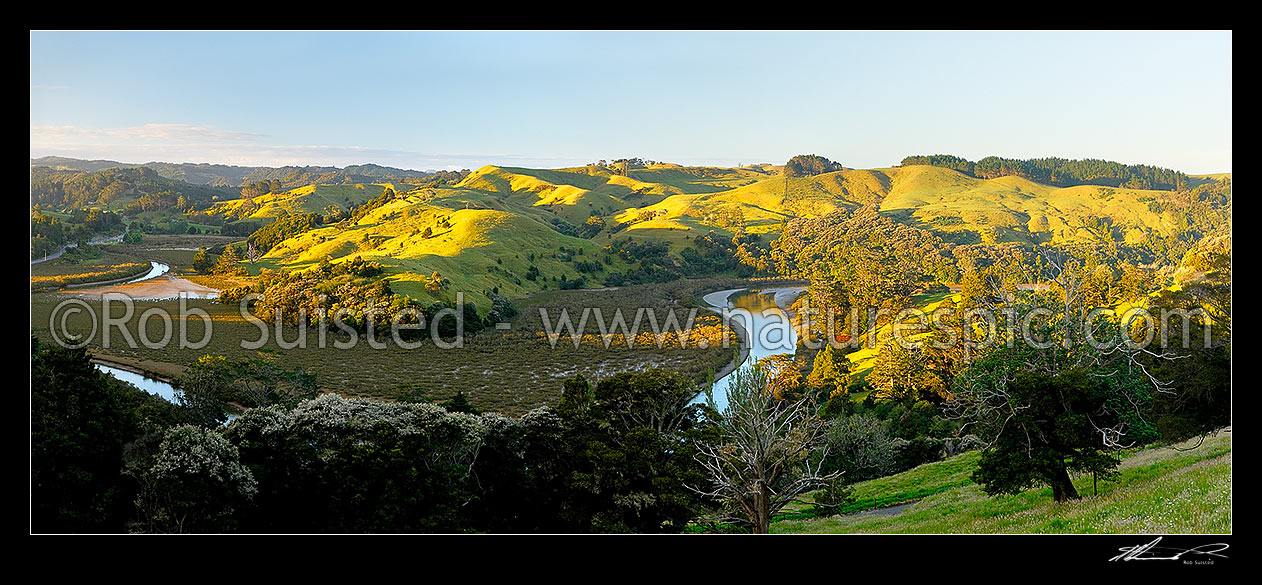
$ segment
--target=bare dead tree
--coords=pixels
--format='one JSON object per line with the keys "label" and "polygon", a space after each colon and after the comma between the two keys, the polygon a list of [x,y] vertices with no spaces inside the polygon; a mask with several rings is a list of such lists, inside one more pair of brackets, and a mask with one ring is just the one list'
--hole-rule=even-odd
{"label": "bare dead tree", "polygon": [[792,401],[775,399],[768,371],[760,367],[735,371],[728,389],[728,408],[718,422],[718,440],[700,444],[696,460],[707,470],[711,483],[709,488],[686,487],[698,493],[723,500],[732,507],[725,520],[749,523],[754,533],[768,533],[772,516],[806,492],[828,486],[841,472],[822,474],[821,469],[826,453],[824,442],[825,424],[815,413],[814,403],[809,399]]}

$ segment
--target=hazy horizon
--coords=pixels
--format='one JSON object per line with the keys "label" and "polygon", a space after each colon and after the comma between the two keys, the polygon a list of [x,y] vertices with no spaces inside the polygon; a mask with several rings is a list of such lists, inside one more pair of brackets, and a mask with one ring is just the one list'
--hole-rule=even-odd
{"label": "hazy horizon", "polygon": [[[551,169],[572,168],[603,160],[617,160],[610,157],[592,160],[585,163],[566,166],[548,167],[531,167],[527,165],[512,165],[489,162],[479,166],[444,169],[434,168],[413,168],[384,164],[374,161],[364,161],[341,164],[294,163],[282,165],[253,165],[225,163],[210,161],[180,161],[166,160],[126,161],[109,158],[83,158],[52,154],[29,157],[32,161],[49,157],[57,157],[92,162],[109,162],[130,166],[139,166],[149,164],[170,164],[209,165],[245,168],[277,168],[289,166],[300,167],[331,167],[342,169],[352,166],[360,166],[373,164],[405,171],[434,172],[445,170],[475,170],[484,166],[513,167]],[[784,162],[766,161],[750,161],[740,165],[744,167],[763,165],[783,166]],[[1189,172],[1178,169],[1172,169],[1191,176],[1213,175],[1226,173],[1231,175],[1231,171]],[[854,167],[846,164],[847,168],[867,169],[891,168],[900,165],[897,161],[891,164],[871,167]],[[697,164],[684,166],[734,168],[738,165]],[[1113,161],[1128,164],[1152,164],[1142,161]],[[953,153],[914,153],[918,155],[947,154]],[[659,163],[678,164],[673,161],[654,161]],[[1046,155],[1052,157],[1057,155]]]}

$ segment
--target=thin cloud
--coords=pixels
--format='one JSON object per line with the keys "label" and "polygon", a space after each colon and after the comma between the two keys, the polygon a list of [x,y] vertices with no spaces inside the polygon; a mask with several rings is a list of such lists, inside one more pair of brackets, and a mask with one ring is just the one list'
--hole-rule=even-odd
{"label": "thin cloud", "polygon": [[147,124],[129,127],[93,129],[69,125],[58,126],[52,125],[35,125],[30,125],[32,144],[70,140],[108,139],[126,141],[146,141],[180,143],[193,143],[248,142],[257,140],[262,135],[230,130],[223,130],[212,127],[186,124]]}
{"label": "thin cloud", "polygon": [[262,143],[263,135],[202,125],[182,124],[152,124],[115,128],[88,128],[72,125],[31,125],[31,157],[51,155],[90,159],[105,159],[125,161],[202,162],[247,166],[328,165],[341,167],[353,164],[373,163],[411,169],[475,168],[488,164],[519,166],[554,167],[581,165],[591,161],[572,156],[534,156],[511,153],[427,152],[357,146],[321,145],[278,145]]}
{"label": "thin cloud", "polygon": [[422,170],[476,168],[489,164],[536,167],[557,167],[581,165],[589,161],[576,157],[539,157],[512,153],[424,152],[357,146],[315,145],[275,145],[261,144],[249,134],[185,125],[150,125],[121,129],[87,129],[71,126],[31,126],[31,158],[51,155],[85,159],[104,159],[138,163],[151,161],[205,163],[247,166],[339,166],[372,163],[401,168]]}

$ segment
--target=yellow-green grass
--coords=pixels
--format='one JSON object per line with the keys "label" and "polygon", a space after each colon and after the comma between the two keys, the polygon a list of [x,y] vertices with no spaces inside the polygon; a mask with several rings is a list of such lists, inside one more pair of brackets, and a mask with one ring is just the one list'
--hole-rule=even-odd
{"label": "yellow-green grass", "polygon": [[[976,468],[981,455],[981,451],[970,451],[936,462],[922,465],[900,473],[855,483],[852,487],[852,500],[838,509],[838,516],[910,503],[957,488],[974,484],[971,475]],[[776,519],[780,521],[816,518],[809,504],[795,503]],[[809,494],[807,499],[812,501],[814,494]]]}
{"label": "yellow-green grass", "polygon": [[1190,178],[1202,181],[1214,180],[1213,181],[1231,180],[1232,176],[1232,173],[1228,172],[1226,173],[1213,173],[1193,175],[1189,175]]}
{"label": "yellow-green grass", "polygon": [[580,224],[593,214],[604,215],[628,207],[630,200],[655,202],[666,195],[682,193],[680,189],[671,186],[646,183],[587,167],[575,169],[544,170],[491,166],[487,165],[472,173],[457,185],[457,189],[477,191],[495,195],[502,201],[524,208],[543,206],[547,211],[572,224]]}
{"label": "yellow-green grass", "polygon": [[[244,217],[255,218],[271,218],[287,213],[318,213],[325,214],[346,209],[354,205],[360,205],[380,195],[387,188],[394,188],[393,183],[377,184],[335,185],[310,185],[278,193],[271,193],[258,196],[248,200],[255,208]],[[247,199],[237,199],[214,204],[209,213],[221,215],[241,216],[240,209],[247,204]]]}
{"label": "yellow-green grass", "polygon": [[1146,232],[1164,233],[1174,226],[1171,220],[1149,209],[1147,202],[1161,196],[1162,191],[1102,187],[1085,185],[1063,188],[1049,186],[1012,176],[987,180],[973,178],[951,170],[930,166],[917,165],[883,170],[891,178],[890,189],[880,204],[883,212],[906,211],[926,228],[946,234],[964,231],[976,232],[984,243],[1011,241],[1040,242],[1077,242],[1113,239],[1114,235],[1098,233],[1092,224],[1093,218],[1110,218],[1124,240],[1131,244],[1142,242]]}
{"label": "yellow-green grass", "polygon": [[633,169],[628,173],[631,178],[648,183],[665,185],[677,188],[683,193],[709,193],[725,191],[761,180],[772,173],[752,167],[734,168],[706,167],[686,167],[670,164],[659,164],[641,169]]}
{"label": "yellow-green grass", "polygon": [[740,206],[751,226],[780,222],[783,218],[798,215],[815,215],[858,204],[851,200],[836,201],[849,193],[842,186],[850,185],[862,201],[874,200],[870,174],[860,171],[847,172],[855,177],[849,181],[840,173],[788,181],[787,195],[783,179],[748,169],[725,169],[656,165],[650,168],[632,170],[627,177],[592,167],[572,169],[542,170],[487,166],[472,173],[457,188],[479,190],[517,198],[527,193],[533,200],[518,203],[550,206],[561,217],[572,223],[580,222],[593,212],[603,215],[617,211],[616,221],[629,223],[644,211],[663,212],[667,220],[686,215],[700,216],[724,206]]}
{"label": "yellow-green grass", "polygon": [[[71,213],[58,211],[47,209],[40,209],[40,214],[48,216],[63,221],[70,219],[73,215]],[[98,206],[94,206],[90,208],[98,208]]]}
{"label": "yellow-green grass", "polygon": [[1125,457],[1115,479],[1093,483],[1090,474],[1073,479],[1081,499],[1062,504],[1053,503],[1050,488],[1033,488],[1016,495],[987,496],[970,478],[979,456],[970,452],[944,461],[924,465],[903,473],[854,485],[857,500],[872,509],[914,500],[909,508],[893,514],[855,514],[825,518],[787,519],[772,524],[772,533],[1231,533],[1231,437],[1229,429],[1205,440],[1184,442],[1176,449],[1164,447],[1143,450]]}
{"label": "yellow-green grass", "polygon": [[478,170],[474,174],[497,173],[502,177],[513,175],[532,178],[550,185],[571,185],[582,189],[620,196],[633,192],[655,195],[710,193],[727,190],[760,180],[768,176],[769,172],[755,168],[687,167],[671,164],[657,164],[647,167],[634,167],[624,175],[601,167],[589,166],[547,170],[489,166]]}
{"label": "yellow-green grass", "polygon": [[[394,289],[417,299],[454,301],[456,292],[464,292],[467,301],[476,299],[481,311],[489,309],[482,292],[499,288],[499,294],[517,298],[541,290],[559,288],[562,275],[568,281],[584,276],[575,268],[574,261],[601,262],[605,256],[602,242],[567,236],[533,218],[494,209],[452,209],[409,199],[397,199],[369,213],[355,225],[344,227],[335,225],[312,230],[281,242],[250,268],[255,273],[263,269],[305,270],[326,257],[337,263],[358,257],[383,264]],[[450,282],[446,290],[430,291],[424,286],[435,271]],[[612,256],[604,271],[622,271],[629,265]],[[531,265],[539,269],[540,277],[533,281],[525,278]]]}
{"label": "yellow-green grass", "polygon": [[781,177],[767,177],[729,190],[705,194],[674,195],[654,204],[630,209],[618,215],[616,219],[624,223],[635,222],[641,212],[656,212],[664,219],[676,219],[686,216],[700,219],[712,212],[739,209],[750,232],[760,227],[776,227],[787,218],[819,216],[840,209],[852,209],[862,204],[874,201],[880,196],[882,185],[876,177],[867,171],[844,171],[811,177],[785,179]]}
{"label": "yellow-green grass", "polygon": [[[939,167],[919,166],[843,171],[789,180],[760,168],[728,169],[658,165],[630,170],[627,177],[596,166],[550,169],[487,166],[474,171],[454,187],[413,189],[348,229],[322,228],[289,240],[270,252],[259,267],[302,269],[324,257],[347,259],[359,255],[382,263],[403,292],[422,298],[446,298],[451,295],[426,291],[423,284],[434,270],[452,281],[452,287],[477,291],[495,288],[514,297],[545,288],[542,282],[523,281],[531,252],[543,260],[537,266],[547,280],[579,276],[572,266],[548,260],[560,246],[584,250],[585,261],[616,237],[665,242],[675,257],[698,236],[713,230],[730,237],[731,231],[708,223],[707,217],[719,211],[726,218],[739,209],[743,230],[775,238],[786,219],[813,216],[875,203],[886,214],[961,242],[1061,242],[1120,239],[1133,243],[1174,228],[1174,220],[1152,212],[1146,203],[1163,192],[1083,186],[1059,189],[1015,177],[981,180]],[[290,211],[323,211],[340,206],[348,196],[357,203],[379,195],[384,185],[314,186],[255,198],[255,217]],[[580,226],[593,214],[603,217],[607,227],[589,241],[564,236],[551,227],[555,219]],[[1095,218],[1111,218],[1112,233],[1100,233]],[[438,215],[456,218],[451,230],[435,226]],[[215,207],[226,213],[244,203],[230,200]],[[627,266],[616,261],[611,269],[622,271]],[[430,226],[434,238],[419,237]]]}

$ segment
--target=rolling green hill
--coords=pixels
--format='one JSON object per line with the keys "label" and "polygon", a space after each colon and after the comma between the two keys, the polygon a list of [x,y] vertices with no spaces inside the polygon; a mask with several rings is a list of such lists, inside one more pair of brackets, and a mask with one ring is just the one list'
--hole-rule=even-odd
{"label": "rolling green hill", "polygon": [[234,219],[261,218],[272,218],[287,213],[314,213],[327,214],[339,212],[364,203],[382,194],[386,188],[393,188],[392,184],[323,185],[309,185],[277,193],[270,193],[247,199],[236,199],[217,203],[210,210],[211,215],[221,215]]}
{"label": "rolling green hill", "polygon": [[[1016,176],[982,179],[940,166],[920,165],[861,170],[844,170],[812,176],[787,178],[770,167],[719,168],[653,164],[627,168],[598,166],[552,169],[484,166],[451,185],[419,186],[396,183],[309,186],[216,204],[211,211],[229,219],[272,218],[288,213],[344,214],[392,188],[396,197],[349,226],[345,221],[304,233],[270,250],[258,267],[301,269],[327,256],[336,262],[359,256],[382,263],[393,281],[410,294],[447,299],[447,293],[423,289],[434,271],[451,281],[451,290],[480,291],[495,289],[512,296],[524,295],[582,277],[577,262],[604,263],[583,282],[586,287],[601,286],[605,275],[635,266],[603,251],[614,240],[664,243],[678,266],[682,251],[711,230],[726,240],[739,231],[764,235],[763,244],[775,238],[787,220],[875,205],[887,218],[927,230],[953,244],[1054,244],[1111,242],[1134,246],[1187,231],[1188,193],[1086,185],[1056,188]],[[1229,224],[1230,199],[1224,213],[1200,220],[1207,225]],[[525,275],[537,271],[534,281]]]}
{"label": "rolling green hill", "polygon": [[[138,203],[146,210],[151,207],[171,207],[180,196],[191,202],[205,203],[212,200],[236,196],[233,189],[193,184],[165,177],[152,169],[140,166],[107,168],[95,170],[80,170],[35,166],[30,170],[31,202],[49,210],[65,210],[89,207],[121,211],[127,204]],[[95,164],[109,161],[90,161]]]}
{"label": "rolling green hill", "polygon": [[498,288],[502,294],[519,297],[540,290],[540,285],[528,278],[531,266],[537,268],[540,280],[565,277],[568,282],[581,276],[569,259],[587,257],[591,262],[602,259],[601,246],[594,242],[562,234],[540,221],[526,215],[485,208],[467,209],[442,206],[443,201],[427,203],[416,197],[402,197],[377,208],[354,224],[340,224],[312,230],[286,240],[268,252],[256,266],[262,268],[300,270],[311,266],[327,256],[339,262],[357,257],[378,262],[386,267],[394,289],[417,298],[435,297],[450,300],[451,293],[432,294],[424,288],[428,278],[434,271],[450,281],[450,291],[479,292]]}

